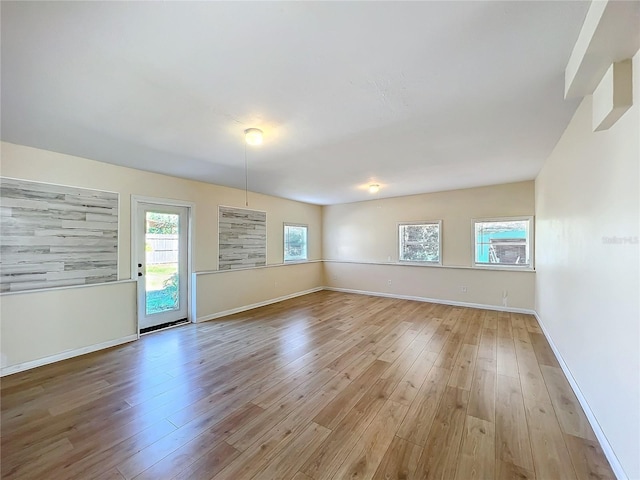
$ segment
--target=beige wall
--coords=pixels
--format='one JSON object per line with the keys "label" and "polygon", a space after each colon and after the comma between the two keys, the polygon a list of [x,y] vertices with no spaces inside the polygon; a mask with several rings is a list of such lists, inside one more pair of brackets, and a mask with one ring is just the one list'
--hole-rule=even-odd
{"label": "beige wall", "polygon": [[[293,292],[297,293],[318,290],[322,284],[322,275],[323,267],[322,262],[309,262],[227,272],[216,272],[204,273],[196,275],[196,293],[198,297],[198,309],[196,313],[198,321],[208,320],[222,316],[231,312],[241,307],[259,305],[274,299],[286,298]],[[209,293],[216,292],[215,296]]]}
{"label": "beige wall", "polygon": [[[245,191],[122,167],[53,152],[1,142],[2,163],[0,169],[2,176],[112,191],[120,193],[120,213],[119,278],[130,278],[130,196],[136,195],[165,198],[192,202],[196,204],[194,255],[194,269],[198,271],[217,270],[217,205],[245,207]],[[249,208],[267,211],[267,264],[283,263],[283,222],[293,222],[309,224],[309,259],[321,259],[321,207],[249,192]]]}
{"label": "beige wall", "polygon": [[[387,293],[498,307],[532,310],[534,305],[534,271],[493,271],[467,268],[455,269],[445,267],[470,267],[472,263],[472,218],[527,216],[534,214],[534,183],[530,181],[503,185],[376,200],[323,207],[323,246],[325,259],[335,261],[325,265],[325,281],[327,286],[383,293]],[[366,269],[368,273],[361,276],[363,268],[357,263],[398,263],[398,222],[442,220],[442,249],[443,267],[428,266],[382,265]],[[462,293],[462,286],[467,287],[467,293]]]}
{"label": "beige wall", "polygon": [[585,98],[536,180],[536,205],[537,219],[536,242],[536,310],[629,478],[640,478],[640,320],[639,209],[640,117],[640,55],[636,54],[634,61],[634,105],[610,130],[593,133],[591,122],[591,97]]}
{"label": "beige wall", "polygon": [[330,206],[324,207],[323,232],[324,259],[375,262],[398,261],[398,243],[397,222],[443,220],[443,266],[472,266],[471,223],[474,218],[534,215],[534,182],[530,181],[494,186],[416,195]]}
{"label": "beige wall", "polygon": [[[245,198],[244,191],[121,167],[63,154],[1,142],[1,171],[2,176],[118,192],[120,196],[119,239],[119,279],[129,279],[131,275],[131,219],[130,215],[131,195],[165,198],[195,203],[193,266],[196,272],[217,270],[218,205],[244,207]],[[7,356],[3,367],[11,366],[18,361],[27,362],[59,353],[59,348],[45,348],[33,342],[24,342],[23,336],[13,336],[18,331],[17,324],[29,324],[33,332],[55,330],[61,335],[68,336],[70,345],[80,348],[110,340],[110,334],[87,335],[86,331],[73,328],[61,321],[62,315],[32,315],[32,310],[26,310],[20,315],[21,309],[3,306],[40,301],[43,311],[66,311],[62,307],[66,293],[58,289],[43,297],[41,293],[24,293],[14,299],[11,295],[2,296],[1,326],[3,353],[5,345],[14,345],[22,350],[19,356]],[[283,222],[309,224],[309,260],[322,259],[321,236],[322,207],[249,192],[249,208],[267,211],[267,264],[279,264],[283,262]],[[288,268],[269,270],[271,284],[251,283],[257,291],[240,290],[235,293],[236,304],[225,303],[225,308],[235,308],[255,303],[255,298],[268,299],[269,295],[286,296],[309,288],[321,286],[321,264],[313,264],[318,272],[300,282],[291,281],[292,270]],[[199,317],[215,313],[215,306],[210,305],[210,299],[227,293],[213,290],[204,292],[200,287],[195,308]],[[115,303],[122,302],[120,290],[98,288],[96,296],[104,295],[103,301]],[[100,322],[106,321],[103,317],[89,315],[82,319],[91,331],[102,332]],[[94,299],[82,289],[75,298],[79,303],[78,312],[84,311]],[[210,288],[223,287],[211,282]],[[230,274],[218,274],[220,279]]]}
{"label": "beige wall", "polygon": [[[339,262],[325,262],[326,285],[333,288],[377,293],[378,294],[457,304],[467,304],[519,311],[529,311],[533,310],[534,272],[487,270],[464,268],[445,268],[413,266]],[[468,288],[466,293],[461,292],[461,286]]]}
{"label": "beige wall", "polygon": [[80,350],[84,353],[93,350],[88,347],[113,345],[124,339],[137,338],[136,308],[136,284],[130,281],[108,283],[83,287],[69,288],[3,295],[0,302],[2,368],[4,373],[17,365],[37,361],[51,356],[58,360],[66,357],[66,353]]}

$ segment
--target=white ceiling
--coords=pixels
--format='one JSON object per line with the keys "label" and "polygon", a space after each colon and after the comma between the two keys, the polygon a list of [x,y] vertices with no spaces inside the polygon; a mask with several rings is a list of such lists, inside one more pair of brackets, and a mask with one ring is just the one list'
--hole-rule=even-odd
{"label": "white ceiling", "polygon": [[249,190],[319,204],[330,204],[370,199],[366,184],[381,183],[379,198],[533,179],[577,108],[577,101],[563,101],[564,69],[588,8],[588,2],[286,2],[1,2],[2,140],[177,176],[244,188],[244,128],[259,127],[266,133],[263,147],[248,149]]}

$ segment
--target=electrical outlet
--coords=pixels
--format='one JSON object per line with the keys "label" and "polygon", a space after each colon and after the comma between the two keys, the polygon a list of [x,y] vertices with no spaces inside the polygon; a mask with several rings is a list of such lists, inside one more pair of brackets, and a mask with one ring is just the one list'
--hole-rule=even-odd
{"label": "electrical outlet", "polygon": [[389,279],[387,282],[388,286],[391,286],[392,284],[392,280]]}
{"label": "electrical outlet", "polygon": [[461,286],[460,289],[461,293],[468,293],[468,287],[466,286]]}

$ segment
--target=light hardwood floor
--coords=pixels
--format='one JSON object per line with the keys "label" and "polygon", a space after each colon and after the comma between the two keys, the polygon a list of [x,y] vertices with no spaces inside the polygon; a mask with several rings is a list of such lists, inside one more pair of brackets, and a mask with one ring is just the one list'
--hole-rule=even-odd
{"label": "light hardwood floor", "polygon": [[127,345],[3,378],[1,386],[2,478],[57,479],[348,479],[602,479],[614,477],[586,419],[533,316],[331,292],[320,292],[214,321],[157,332]]}

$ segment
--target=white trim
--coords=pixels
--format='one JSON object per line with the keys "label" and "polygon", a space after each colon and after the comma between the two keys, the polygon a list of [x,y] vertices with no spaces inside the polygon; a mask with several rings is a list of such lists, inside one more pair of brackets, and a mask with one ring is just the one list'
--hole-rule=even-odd
{"label": "white trim", "polygon": [[283,296],[244,306],[219,312],[198,318],[196,322],[203,322],[246,311],[286,300],[320,291],[326,289],[323,287],[316,287],[303,291],[297,292]]}
{"label": "white trim", "polygon": [[2,368],[0,372],[0,377],[2,377],[38,367],[54,363],[79,356],[138,340],[138,334],[128,335],[128,336],[72,350],[68,350],[57,354],[31,361],[26,362]]}
{"label": "white trim", "polygon": [[199,276],[199,275],[222,274],[243,271],[264,269],[268,268],[279,267],[309,264],[325,262],[322,260],[307,260],[305,261],[287,262],[285,263],[269,264],[262,266],[252,266],[240,268],[231,269],[223,270],[210,270],[204,271],[194,272],[194,275]]}
{"label": "white trim", "polygon": [[136,202],[145,203],[164,205],[168,205],[186,207],[195,207],[195,203],[193,202],[175,199],[163,198],[157,197],[153,197],[131,194],[131,200]]}
{"label": "white trim", "polygon": [[325,290],[381,297],[424,302],[455,306],[508,312],[515,313],[534,314],[535,312],[530,309],[511,307],[506,307],[498,305],[491,305],[466,302],[462,302],[450,300],[446,300],[415,296],[393,294],[387,293],[359,290],[325,286],[323,289]]}
{"label": "white trim", "polygon": [[84,288],[114,285],[133,282],[135,280],[129,279],[124,280],[120,280],[108,282],[104,282],[89,284],[71,285],[67,286],[53,287],[49,287],[45,288],[28,290],[12,291],[4,292],[0,293],[0,297],[2,296],[6,296],[24,294],[34,294],[47,292],[51,291],[55,291],[71,289]]}
{"label": "white trim", "polygon": [[509,268],[504,266],[500,267],[494,266],[478,267],[459,265],[444,265],[424,262],[424,264],[411,262],[386,262],[364,261],[344,260],[326,259],[321,262],[332,263],[354,264],[369,265],[417,267],[427,268],[458,269],[480,271],[507,271],[531,273],[535,273],[535,269],[525,268]]}
{"label": "white trim", "polygon": [[51,182],[39,180],[34,180],[27,178],[22,178],[14,177],[10,176],[0,175],[0,180],[3,179],[32,182],[33,183],[37,183],[47,185],[59,186],[63,187],[80,189],[87,190],[92,190],[101,192],[117,194],[120,195],[120,193],[116,191],[101,189],[103,188],[96,188],[73,185],[63,183]]}
{"label": "white trim", "polygon": [[537,320],[561,368],[580,404],[613,471],[618,480],[629,480],[624,470],[608,440],[605,433],[600,426],[595,415],[591,409],[587,400],[581,391],[579,386],[566,363],[539,315],[534,310],[533,314]]}

